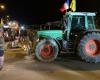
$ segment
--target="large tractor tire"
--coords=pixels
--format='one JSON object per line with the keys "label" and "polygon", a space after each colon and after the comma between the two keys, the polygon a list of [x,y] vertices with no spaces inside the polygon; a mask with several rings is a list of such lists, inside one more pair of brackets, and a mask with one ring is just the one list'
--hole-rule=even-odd
{"label": "large tractor tire", "polygon": [[37,45],[35,49],[35,55],[38,60],[45,62],[50,62],[55,60],[59,52],[59,48],[56,42],[54,41],[56,40],[50,39],[43,39],[45,40],[41,40]]}
{"label": "large tractor tire", "polygon": [[100,62],[100,33],[96,32],[91,32],[93,33],[89,33],[84,36],[80,41],[79,45],[78,46],[78,50],[79,54],[78,54],[81,58],[87,62],[91,63],[95,63]]}

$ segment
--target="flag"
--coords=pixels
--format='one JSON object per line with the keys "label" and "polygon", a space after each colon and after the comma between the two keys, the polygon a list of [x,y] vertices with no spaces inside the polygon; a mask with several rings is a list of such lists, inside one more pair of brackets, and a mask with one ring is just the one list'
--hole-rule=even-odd
{"label": "flag", "polygon": [[61,5],[60,11],[63,12],[67,10],[68,8],[69,10],[69,0],[66,0],[62,6]]}
{"label": "flag", "polygon": [[76,11],[76,0],[72,0],[71,5],[70,3],[70,7],[72,11]]}

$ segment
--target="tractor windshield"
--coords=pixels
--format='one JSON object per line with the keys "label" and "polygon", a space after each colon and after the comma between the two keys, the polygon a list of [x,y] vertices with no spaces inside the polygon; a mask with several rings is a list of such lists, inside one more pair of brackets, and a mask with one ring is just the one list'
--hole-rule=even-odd
{"label": "tractor windshield", "polygon": [[85,28],[85,16],[73,16],[72,19],[71,25],[72,31],[74,29],[75,30],[83,28]]}

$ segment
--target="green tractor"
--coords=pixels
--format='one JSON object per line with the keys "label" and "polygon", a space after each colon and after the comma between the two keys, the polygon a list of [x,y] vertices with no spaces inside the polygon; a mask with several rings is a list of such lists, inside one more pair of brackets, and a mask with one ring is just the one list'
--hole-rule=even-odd
{"label": "green tractor", "polygon": [[[94,18],[96,15],[95,13],[87,12],[68,12],[63,18],[60,22],[62,24],[59,26],[64,27],[59,30],[58,30],[56,26],[55,29],[41,30],[37,32],[38,37],[37,44],[35,48],[35,52],[36,58],[40,60],[41,61],[46,62],[50,62],[55,60],[59,54],[61,54],[62,49],[63,50],[66,51],[66,55],[67,53],[69,54],[74,53],[78,55],[84,60],[87,62],[94,63],[100,62],[100,30],[97,30],[95,26],[94,19]],[[51,26],[52,28],[52,24],[51,22]]]}

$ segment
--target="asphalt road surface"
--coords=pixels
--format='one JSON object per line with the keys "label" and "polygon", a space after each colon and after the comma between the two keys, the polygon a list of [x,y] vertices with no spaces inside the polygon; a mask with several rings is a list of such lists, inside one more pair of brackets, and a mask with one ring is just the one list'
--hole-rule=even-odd
{"label": "asphalt road surface", "polygon": [[[6,58],[5,64],[3,69],[4,70],[0,71],[0,80],[100,80],[100,63],[95,64],[91,63],[85,63],[87,62],[80,60],[82,59],[79,59],[75,56],[69,55],[66,57],[58,57],[54,62],[50,63],[46,63],[40,62],[34,59],[35,58],[25,57],[25,52],[21,49],[15,49],[11,50],[7,50],[6,52],[6,56],[8,53],[10,56],[8,59],[8,55]],[[11,56],[11,54],[16,54],[16,57],[15,55]],[[22,56],[17,56],[20,54]]]}

